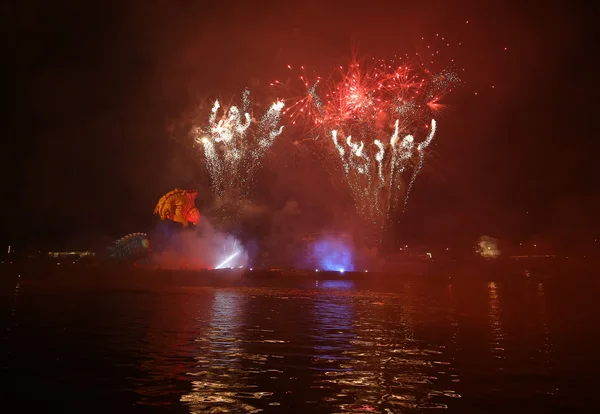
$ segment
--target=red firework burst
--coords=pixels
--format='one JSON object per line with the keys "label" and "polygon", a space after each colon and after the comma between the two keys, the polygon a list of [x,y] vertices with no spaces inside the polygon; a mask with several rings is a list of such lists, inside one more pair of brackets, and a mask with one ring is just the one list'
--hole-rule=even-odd
{"label": "red firework burst", "polygon": [[299,125],[312,127],[321,125],[324,120],[323,104],[317,90],[322,81],[321,77],[314,74],[309,75],[304,66],[300,66],[299,70],[294,70],[292,66],[288,65],[287,67],[291,74],[287,81],[283,82],[276,80],[270,83],[271,86],[280,90],[287,96],[284,100],[286,106],[282,113],[283,117],[288,118],[290,125]]}

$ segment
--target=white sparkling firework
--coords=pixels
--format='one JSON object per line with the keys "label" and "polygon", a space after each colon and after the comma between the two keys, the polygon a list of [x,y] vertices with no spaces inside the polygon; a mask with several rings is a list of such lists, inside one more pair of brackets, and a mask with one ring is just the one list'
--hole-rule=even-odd
{"label": "white sparkling firework", "polygon": [[393,208],[398,206],[403,174],[412,170],[412,174],[408,186],[405,190],[404,205],[405,209],[414,182],[423,165],[425,151],[435,136],[436,128],[436,120],[432,119],[428,136],[422,142],[416,143],[412,135],[407,135],[400,139],[399,121],[395,121],[395,128],[387,144],[376,138],[372,147],[366,147],[363,141],[354,141],[350,135],[341,140],[343,132],[339,130],[332,130],[331,135],[333,143],[341,160],[344,173],[359,212],[373,227],[377,235],[381,237],[381,231]]}
{"label": "white sparkling firework", "polygon": [[457,73],[453,69],[449,68],[434,75],[431,80],[425,93],[425,97],[426,101],[436,100],[438,96],[443,96],[447,94],[457,87],[461,85],[461,80]]}
{"label": "white sparkling firework", "polygon": [[215,101],[208,122],[208,126],[192,128],[192,132],[196,143],[202,146],[211,180],[212,189],[215,196],[232,200],[247,196],[252,188],[253,178],[266,152],[281,133],[283,128],[279,123],[284,103],[279,101],[271,105],[267,111],[258,122],[254,121],[251,112],[249,91],[245,90],[242,97],[242,108],[232,105],[227,108],[222,108],[219,101]]}

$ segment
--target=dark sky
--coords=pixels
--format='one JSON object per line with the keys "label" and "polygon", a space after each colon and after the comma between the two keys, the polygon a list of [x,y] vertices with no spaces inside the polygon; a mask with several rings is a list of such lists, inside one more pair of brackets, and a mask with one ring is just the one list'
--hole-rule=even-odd
{"label": "dark sky", "polygon": [[[189,152],[187,159],[169,137],[168,128],[198,97],[236,94],[255,78],[265,84],[280,75],[288,63],[309,65],[318,69],[346,63],[355,49],[360,55],[388,57],[422,48],[422,36],[433,40],[438,32],[462,46],[449,54],[464,71],[465,87],[448,98],[449,109],[441,119],[427,170],[419,177],[407,209],[393,229],[393,240],[443,243],[461,236],[488,233],[517,240],[544,234],[565,240],[593,238],[599,226],[595,213],[600,206],[595,168],[598,146],[595,118],[596,71],[592,74],[594,40],[591,11],[574,2],[389,1],[349,2],[340,1],[252,2],[132,1],[91,2],[57,1],[4,2],[1,12],[4,88],[2,168],[4,188],[1,242],[92,243],[91,239],[111,240],[133,231],[146,231],[153,221],[152,210],[159,196],[175,186],[206,186],[207,178]],[[339,201],[328,199],[328,189],[306,184],[319,181],[313,168],[297,169],[294,174],[276,168],[271,166],[278,179],[259,185],[258,192],[278,209],[289,199],[298,200],[301,209],[330,217]],[[290,156],[284,141],[272,148],[285,165]],[[281,141],[294,139],[283,134]]]}

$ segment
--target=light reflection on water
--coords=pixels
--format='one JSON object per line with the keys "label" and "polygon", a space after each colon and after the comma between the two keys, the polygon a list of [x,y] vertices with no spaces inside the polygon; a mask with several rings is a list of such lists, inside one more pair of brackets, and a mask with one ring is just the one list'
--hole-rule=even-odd
{"label": "light reflection on water", "polygon": [[[404,412],[443,407],[458,412],[505,412],[509,409],[528,411],[522,401],[535,399],[534,407],[560,407],[560,402],[570,406],[578,388],[572,384],[578,361],[571,352],[576,332],[592,341],[590,333],[551,314],[565,316],[573,307],[560,307],[562,290],[555,287],[552,298],[545,283],[530,281],[515,283],[479,281],[467,283],[409,280],[383,285],[362,281],[340,280],[316,280],[260,286],[251,284],[196,286],[168,281],[129,280],[127,287],[117,282],[106,285],[29,281],[20,279],[6,290],[7,332],[5,339],[11,359],[4,362],[5,375],[14,375],[30,363],[29,375],[36,375],[48,393],[71,388],[81,395],[104,393],[103,401],[115,408],[129,397],[138,411],[156,409],[183,412]],[[585,366],[600,367],[588,353]],[[40,342],[44,344],[42,353],[33,351]],[[86,377],[85,386],[77,379]],[[594,326],[587,317],[586,326]],[[21,361],[17,355],[29,355]]]}
{"label": "light reflection on water", "polygon": [[[439,399],[461,398],[455,390],[436,387],[437,374],[446,374],[450,366],[440,349],[415,341],[412,327],[410,288],[396,294],[356,291],[354,282],[336,280],[317,283],[317,289],[284,291],[273,289],[225,289],[214,291],[212,315],[207,327],[197,341],[203,344],[195,369],[187,374],[194,377],[192,392],[181,397],[181,401],[189,404],[191,412],[250,412],[282,406],[287,410],[298,406],[298,396],[302,396],[306,410],[357,412],[386,410],[390,412],[420,408],[447,408]],[[308,315],[298,318],[305,310]],[[285,310],[301,313],[295,315]]]}
{"label": "light reflection on water", "polygon": [[504,336],[502,324],[500,317],[500,305],[496,283],[492,281],[488,283],[489,301],[490,340],[490,351],[494,354],[495,358],[502,359],[504,358]]}

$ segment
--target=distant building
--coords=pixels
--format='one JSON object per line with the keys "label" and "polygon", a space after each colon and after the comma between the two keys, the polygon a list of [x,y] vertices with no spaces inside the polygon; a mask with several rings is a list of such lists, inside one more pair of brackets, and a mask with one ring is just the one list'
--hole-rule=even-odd
{"label": "distant building", "polygon": [[95,252],[85,251],[72,251],[70,252],[48,252],[48,257],[55,258],[70,258],[68,257],[75,258],[93,257],[95,256]]}

